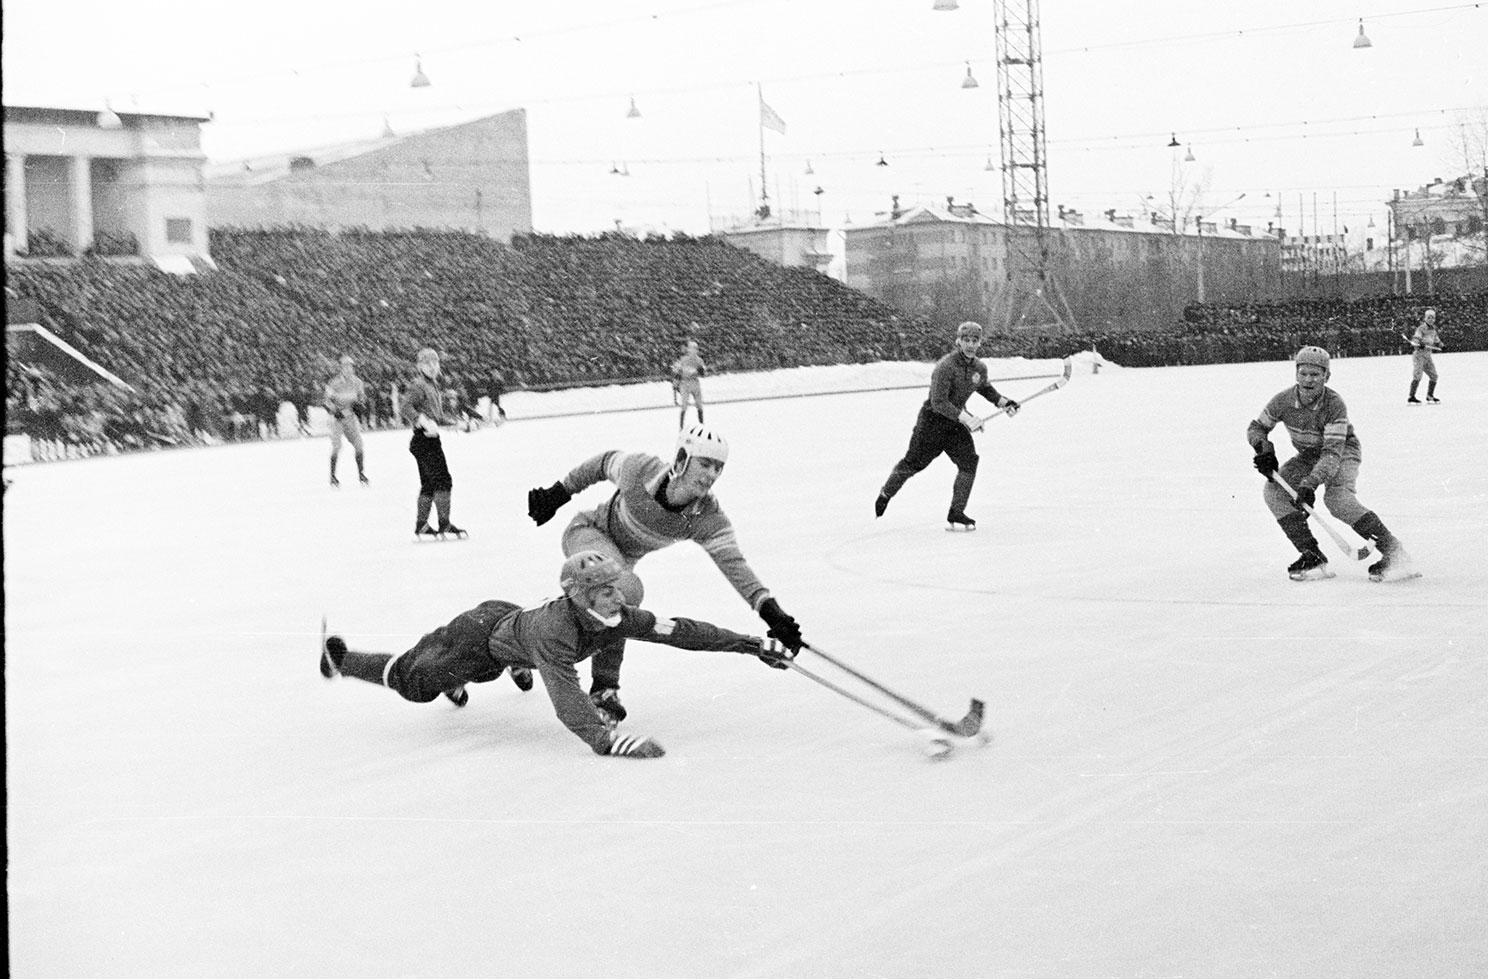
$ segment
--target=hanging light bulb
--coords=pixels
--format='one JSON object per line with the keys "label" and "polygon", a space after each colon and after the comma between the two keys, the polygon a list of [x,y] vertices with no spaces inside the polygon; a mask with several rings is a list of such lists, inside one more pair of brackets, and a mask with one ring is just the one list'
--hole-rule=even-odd
{"label": "hanging light bulb", "polygon": [[889,166],[881,150],[879,159],[875,165],[879,167],[885,167]]}
{"label": "hanging light bulb", "polygon": [[1421,137],[1419,131],[1419,127],[1415,131],[1415,135],[1411,145],[1414,147],[1420,147],[1424,146],[1424,142]]}
{"label": "hanging light bulb", "polygon": [[410,87],[415,88],[421,88],[428,87],[432,84],[422,69],[420,56],[416,54],[416,70],[410,82]]}
{"label": "hanging light bulb", "polygon": [[1169,144],[1167,144],[1169,148],[1176,148],[1181,145],[1176,138],[1176,133],[1173,133],[1171,138]]}
{"label": "hanging light bulb", "polygon": [[1194,162],[1196,158],[1192,151],[1191,146],[1189,146],[1183,161],[1188,162]]}
{"label": "hanging light bulb", "polygon": [[635,101],[634,96],[631,96],[629,108],[626,114],[626,118],[634,119],[641,118],[641,114],[639,111]]}
{"label": "hanging light bulb", "polygon": [[112,109],[110,104],[106,101],[105,105],[105,109],[98,113],[96,118],[96,122],[99,128],[109,130],[116,130],[124,127],[121,118]]}
{"label": "hanging light bulb", "polygon": [[1372,47],[1372,43],[1365,34],[1361,17],[1359,23],[1358,35],[1354,39],[1352,46],[1355,49],[1363,49]]}
{"label": "hanging light bulb", "polygon": [[980,87],[977,81],[973,76],[971,67],[968,60],[966,63],[966,75],[961,84],[961,89],[974,89]]}
{"label": "hanging light bulb", "polygon": [[984,170],[990,172],[996,171],[998,169],[989,154],[987,158]]}
{"label": "hanging light bulb", "polygon": [[384,126],[382,134],[382,138],[393,138],[397,135],[390,125],[389,117],[384,114]]}

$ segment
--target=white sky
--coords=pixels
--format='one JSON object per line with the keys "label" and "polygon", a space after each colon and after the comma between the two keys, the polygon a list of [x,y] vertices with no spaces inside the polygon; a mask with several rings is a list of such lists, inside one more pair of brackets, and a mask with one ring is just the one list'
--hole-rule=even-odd
{"label": "white sky", "polygon": [[[984,168],[998,158],[993,6],[989,0],[964,0],[956,12],[934,12],[929,0],[573,0],[560,4],[508,5],[441,0],[419,4],[267,1],[215,10],[152,0],[6,0],[3,68],[6,100],[212,110],[205,149],[216,160],[377,136],[385,118],[401,133],[521,106],[529,111],[535,223],[543,231],[590,231],[625,224],[705,232],[708,214],[743,215],[757,202],[760,152],[754,82],[789,126],[786,135],[765,133],[771,198],[777,207],[819,208],[828,224],[867,220],[897,193],[903,203],[940,203],[948,195],[1000,214],[1001,176]],[[1265,226],[1281,201],[1286,226],[1332,231],[1336,204],[1339,225],[1382,217],[1390,191],[1465,172],[1461,125],[1488,126],[1488,7],[1416,0],[1218,3],[1045,0],[1041,15],[1051,200],[1084,210],[1138,212],[1147,194],[1163,199],[1174,182],[1173,133],[1196,154],[1181,180],[1205,185],[1205,208]],[[434,85],[410,89],[416,52]],[[1360,16],[1374,47],[1353,50]],[[981,88],[960,89],[968,61]],[[625,118],[632,93],[643,116]],[[1426,146],[1410,146],[1418,128]]]}

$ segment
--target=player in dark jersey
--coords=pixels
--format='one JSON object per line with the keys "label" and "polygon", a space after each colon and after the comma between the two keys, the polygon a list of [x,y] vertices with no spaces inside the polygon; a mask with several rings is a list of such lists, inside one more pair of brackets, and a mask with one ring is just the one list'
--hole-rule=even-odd
{"label": "player in dark jersey", "polygon": [[[420,480],[420,490],[417,500],[415,536],[466,537],[466,532],[452,523],[450,519],[452,482],[440,435],[440,426],[447,421],[443,395],[436,384],[440,371],[440,358],[432,348],[419,350],[416,360],[417,372],[401,402],[400,412],[405,422],[411,424],[413,429],[409,449],[417,463]],[[437,530],[427,525],[431,507],[437,511],[439,524]]]}
{"label": "player in dark jersey", "polygon": [[881,518],[891,500],[911,477],[924,469],[943,452],[958,466],[947,519],[950,529],[974,530],[977,524],[965,512],[975,480],[979,459],[971,434],[981,429],[980,420],[965,409],[965,405],[972,394],[977,393],[1012,417],[1021,407],[1015,400],[999,394],[989,382],[986,364],[975,355],[983,336],[980,324],[970,321],[959,324],[956,334],[957,349],[941,359],[934,368],[927,399],[920,409],[906,454],[894,467],[875,501],[875,516]]}
{"label": "player in dark jersey", "polygon": [[421,638],[412,648],[399,655],[351,651],[339,635],[325,639],[320,656],[320,673],[328,679],[342,675],[389,687],[411,702],[428,703],[443,696],[459,707],[468,703],[467,685],[492,681],[509,669],[537,670],[559,720],[598,755],[655,758],[664,755],[663,747],[649,737],[617,734],[611,720],[584,695],[575,665],[598,652],[617,636],[693,650],[727,651],[755,655],[767,664],[781,669],[790,654],[774,641],[755,638],[698,620],[662,617],[628,605],[618,584],[625,571],[617,561],[590,550],[567,558],[559,574],[563,596],[528,609],[502,599],[483,602]]}

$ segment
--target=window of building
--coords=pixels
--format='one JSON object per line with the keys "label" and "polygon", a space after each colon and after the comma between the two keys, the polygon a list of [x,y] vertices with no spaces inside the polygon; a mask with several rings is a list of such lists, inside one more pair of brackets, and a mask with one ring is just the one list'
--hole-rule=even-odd
{"label": "window of building", "polygon": [[192,220],[185,218],[166,218],[166,239],[168,243],[177,244],[190,244],[192,240]]}

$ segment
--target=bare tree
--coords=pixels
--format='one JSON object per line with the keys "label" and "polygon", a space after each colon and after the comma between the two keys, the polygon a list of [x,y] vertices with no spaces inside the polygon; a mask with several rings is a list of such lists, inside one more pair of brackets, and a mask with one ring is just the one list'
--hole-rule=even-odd
{"label": "bare tree", "polygon": [[1478,257],[1482,264],[1488,265],[1488,106],[1478,106],[1458,113],[1458,135],[1456,149],[1460,153],[1469,191],[1474,193],[1478,200],[1481,222],[1478,234],[1465,243]]}

